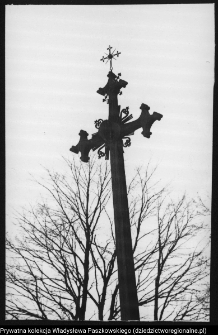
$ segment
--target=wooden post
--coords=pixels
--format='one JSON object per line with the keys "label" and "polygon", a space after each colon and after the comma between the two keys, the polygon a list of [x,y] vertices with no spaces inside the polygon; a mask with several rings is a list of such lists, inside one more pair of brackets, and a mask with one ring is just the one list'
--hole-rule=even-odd
{"label": "wooden post", "polygon": [[112,180],[114,215],[115,224],[116,244],[118,271],[121,313],[121,320],[139,320],[139,311],[135,276],[133,256],[131,235],[129,215],[127,193],[124,164],[123,151],[123,145],[122,140],[118,140],[110,145],[111,170]]}

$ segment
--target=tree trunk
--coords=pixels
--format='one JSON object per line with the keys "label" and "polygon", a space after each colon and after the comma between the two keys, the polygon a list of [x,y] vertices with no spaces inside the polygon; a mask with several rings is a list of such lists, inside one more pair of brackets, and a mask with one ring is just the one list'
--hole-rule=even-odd
{"label": "tree trunk", "polygon": [[89,274],[89,258],[90,246],[90,242],[89,233],[87,233],[86,247],[85,251],[84,268],[84,276],[83,287],[83,291],[82,302],[80,310],[80,315],[79,320],[85,320],[86,307],[87,303],[88,288]]}
{"label": "tree trunk", "polygon": [[155,280],[155,290],[154,305],[154,320],[157,321],[158,321],[158,296],[159,280],[159,275],[158,275]]}

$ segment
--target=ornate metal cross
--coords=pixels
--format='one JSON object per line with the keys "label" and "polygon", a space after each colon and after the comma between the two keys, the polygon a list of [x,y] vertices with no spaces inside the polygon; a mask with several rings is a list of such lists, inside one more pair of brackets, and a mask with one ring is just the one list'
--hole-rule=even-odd
{"label": "ornate metal cross", "polygon": [[119,291],[120,296],[121,316],[121,320],[139,320],[139,313],[137,293],[133,258],[131,234],[128,205],[126,182],[123,154],[123,147],[131,146],[131,140],[129,136],[134,134],[137,129],[142,128],[142,135],[149,139],[151,135],[151,127],[156,120],[160,121],[163,115],[155,112],[151,115],[149,112],[150,107],[143,103],[140,105],[141,113],[140,117],[134,121],[128,122],[133,118],[129,111],[129,106],[121,110],[118,104],[118,95],[122,94],[121,89],[126,87],[128,83],[124,80],[120,79],[121,74],[115,75],[112,71],[112,60],[116,56],[118,57],[120,53],[111,52],[112,47],[108,46],[109,53],[106,57],[102,57],[101,61],[110,60],[110,70],[107,76],[108,78],[107,84],[102,88],[98,89],[97,93],[105,97],[103,100],[109,104],[109,116],[108,120],[99,119],[95,121],[95,126],[99,132],[92,134],[92,138],[88,140],[88,133],[83,130],[79,131],[80,139],[77,145],[70,148],[70,152],[81,153],[80,159],[84,162],[89,162],[89,153],[91,149],[94,151],[98,149],[98,154],[99,158],[104,157],[108,160],[110,155],[113,198],[115,227],[118,269]]}
{"label": "ornate metal cross", "polygon": [[102,56],[102,57],[101,61],[105,62],[103,61],[107,60],[106,63],[110,60],[110,68],[111,72],[113,70],[112,63],[112,59],[115,59],[116,60],[115,56],[120,57],[118,56],[122,53],[117,51],[116,55],[115,53],[115,49],[111,54],[111,49],[113,48],[109,45],[110,46],[106,49],[109,50],[109,54],[108,55],[105,53],[107,56],[108,57]]}

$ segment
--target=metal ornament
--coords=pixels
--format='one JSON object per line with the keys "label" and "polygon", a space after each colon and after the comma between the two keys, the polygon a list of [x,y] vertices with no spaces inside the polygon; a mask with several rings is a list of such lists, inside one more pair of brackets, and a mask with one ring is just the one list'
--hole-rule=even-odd
{"label": "metal ornament", "polygon": [[122,53],[117,51],[115,54],[115,49],[111,54],[111,49],[113,48],[109,45],[110,46],[106,49],[110,52],[107,54],[105,52],[106,56],[107,57],[103,56],[102,57],[100,60],[104,62],[106,60],[107,60],[106,63],[109,61],[110,61],[110,70],[112,71],[113,69],[112,64],[112,60],[114,59],[116,60],[115,56],[116,57],[120,57],[118,56]]}

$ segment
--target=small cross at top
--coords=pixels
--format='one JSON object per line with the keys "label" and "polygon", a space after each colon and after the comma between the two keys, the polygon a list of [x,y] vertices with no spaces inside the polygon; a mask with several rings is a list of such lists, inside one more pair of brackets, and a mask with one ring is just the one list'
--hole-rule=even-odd
{"label": "small cross at top", "polygon": [[112,59],[115,59],[116,60],[115,56],[120,57],[118,56],[122,53],[117,51],[115,54],[115,52],[116,48],[113,52],[112,50],[112,54],[111,51],[112,47],[109,45],[110,46],[106,49],[109,50],[109,54],[104,53],[106,54],[106,58],[105,56],[101,57],[103,58],[99,60],[105,62],[103,61],[107,60],[106,63],[110,60],[110,69],[112,72],[113,67],[112,66]]}

